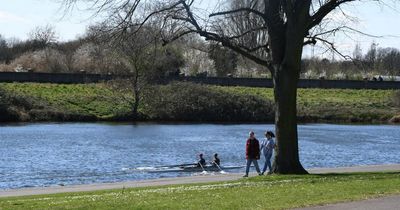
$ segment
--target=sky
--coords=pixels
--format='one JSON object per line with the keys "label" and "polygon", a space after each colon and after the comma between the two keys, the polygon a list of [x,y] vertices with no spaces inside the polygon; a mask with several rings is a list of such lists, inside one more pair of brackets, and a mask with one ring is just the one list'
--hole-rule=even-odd
{"label": "sky", "polygon": [[[55,27],[59,41],[65,41],[72,40],[85,33],[87,26],[94,23],[100,19],[99,17],[95,18],[92,16],[92,12],[79,8],[66,15],[64,11],[61,7],[60,0],[0,0],[0,33],[3,37],[8,38],[14,37],[23,40],[28,38],[28,33],[38,26],[50,25]],[[348,36],[338,35],[332,38],[339,49],[346,54],[351,54],[356,43],[360,44],[365,54],[372,41],[378,42],[378,47],[395,47],[400,49],[400,4],[396,5],[387,5],[372,3],[354,3],[344,7],[343,10],[352,17],[357,17],[357,21],[349,23],[350,26],[366,33],[383,37],[370,37],[355,33],[349,34]],[[308,47],[303,51],[306,56],[312,54],[312,48]],[[204,5],[211,5],[212,0],[202,0]]]}

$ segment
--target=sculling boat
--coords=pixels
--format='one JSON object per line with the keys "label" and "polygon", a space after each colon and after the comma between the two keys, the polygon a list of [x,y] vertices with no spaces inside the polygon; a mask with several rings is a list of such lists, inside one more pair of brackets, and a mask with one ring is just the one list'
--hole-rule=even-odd
{"label": "sculling boat", "polygon": [[210,172],[218,172],[222,170],[226,170],[239,169],[245,167],[243,166],[227,166],[219,168],[220,167],[214,166],[206,166],[202,168],[203,167],[191,166],[186,166],[188,167],[184,167],[166,168],[161,168],[150,170],[149,170],[146,172],[153,173],[159,173],[178,172],[201,172],[205,171]]}

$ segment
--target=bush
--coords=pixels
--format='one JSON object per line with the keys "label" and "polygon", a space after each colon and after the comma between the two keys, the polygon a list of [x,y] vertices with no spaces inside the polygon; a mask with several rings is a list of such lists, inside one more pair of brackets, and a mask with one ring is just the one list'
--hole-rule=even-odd
{"label": "bush", "polygon": [[9,93],[3,89],[0,89],[0,122],[11,121],[17,121],[26,120],[27,116],[20,108],[22,106],[27,105],[27,101],[22,98],[22,97],[13,96]]}
{"label": "bush", "polygon": [[60,111],[56,110],[49,105],[38,99],[29,96],[16,94],[16,93],[7,91],[1,88],[0,89],[0,122],[8,122],[31,121],[93,121],[98,119],[94,115],[86,114],[78,114]]}
{"label": "bush", "polygon": [[391,123],[399,123],[400,125],[400,115],[398,115],[393,117],[388,121]]}
{"label": "bush", "polygon": [[245,121],[249,122],[264,121],[273,121],[273,102],[254,95],[240,95],[235,93],[231,93],[220,90],[216,90],[206,86],[188,83],[173,83],[168,85],[152,87],[145,95],[143,109],[144,114],[148,116],[150,119],[163,120],[190,121],[207,121],[232,122]]}
{"label": "bush", "polygon": [[397,92],[394,92],[392,100],[395,106],[399,107],[400,109],[400,91],[395,91]]}

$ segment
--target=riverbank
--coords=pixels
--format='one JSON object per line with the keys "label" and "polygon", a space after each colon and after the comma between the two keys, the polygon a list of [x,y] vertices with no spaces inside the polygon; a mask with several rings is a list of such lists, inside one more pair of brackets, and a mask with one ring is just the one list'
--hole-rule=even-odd
{"label": "riverbank", "polygon": [[[400,165],[382,165],[380,166],[364,166],[328,169],[309,169],[312,174],[300,176],[287,175],[277,176],[278,175],[246,178],[241,178],[240,174],[229,174],[213,176],[201,176],[167,179],[162,179],[132,182],[71,186],[0,191],[1,197],[18,196],[24,197],[0,198],[0,208],[27,209],[116,209],[130,209],[134,208],[149,209],[159,208],[186,209],[203,209],[205,204],[209,209],[250,209],[273,209],[292,208],[372,198],[395,194],[400,194]],[[51,193],[60,193],[62,194],[47,195]],[[251,196],[252,203],[247,202]]]}
{"label": "riverbank", "polygon": [[[131,104],[133,97],[127,92],[116,91],[105,84],[74,84],[70,85],[60,84],[13,83],[1,83],[0,87],[6,96],[6,102],[0,103],[1,121],[12,121],[17,122],[34,121],[132,121]],[[139,118],[135,121],[163,121],[232,122],[273,122],[273,91],[269,88],[228,87],[174,84],[154,89],[145,94],[143,102],[139,107]],[[341,123],[388,123],[393,118],[392,122],[400,122],[393,117],[399,115],[400,109],[394,100],[396,90],[364,90],[334,89],[298,89],[298,118],[300,123],[318,122]]]}
{"label": "riverbank", "polygon": [[[242,178],[243,174],[237,173],[230,173],[216,174],[211,174],[201,175],[186,177],[153,179],[149,180],[134,181],[111,183],[106,183],[82,185],[60,186],[49,187],[27,188],[7,190],[0,190],[0,197],[9,197],[20,196],[37,195],[50,194],[74,192],[82,192],[106,190],[129,188],[148,187],[155,187],[172,185],[195,184],[217,182],[222,182],[238,180]],[[391,164],[389,165],[374,165],[364,166],[348,167],[326,168],[318,168],[308,169],[309,174],[331,174],[369,172],[385,172],[400,171],[400,164]],[[249,176],[254,177],[257,175],[253,173]]]}

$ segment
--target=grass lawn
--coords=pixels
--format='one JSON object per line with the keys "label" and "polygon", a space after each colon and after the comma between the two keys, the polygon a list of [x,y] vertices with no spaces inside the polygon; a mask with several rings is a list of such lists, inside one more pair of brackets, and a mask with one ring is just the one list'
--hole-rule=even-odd
{"label": "grass lawn", "polygon": [[400,194],[400,172],[383,172],[381,173],[357,173],[295,176],[291,175],[276,175],[250,178],[227,182],[220,182],[204,184],[178,185],[158,187],[136,188],[115,190],[47,195],[7,198],[0,199],[0,209],[283,209],[362,199],[370,198],[393,194]]}

